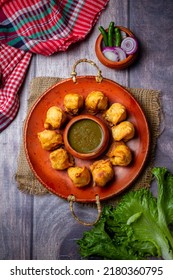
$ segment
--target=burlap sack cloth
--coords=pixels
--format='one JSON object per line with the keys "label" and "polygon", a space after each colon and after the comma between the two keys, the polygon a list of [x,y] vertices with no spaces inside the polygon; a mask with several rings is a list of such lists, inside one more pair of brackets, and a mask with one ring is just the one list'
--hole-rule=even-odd
{"label": "burlap sack cloth", "polygon": [[[151,181],[152,177],[151,170],[153,168],[154,156],[155,149],[157,138],[159,134],[160,112],[160,107],[159,96],[160,92],[156,90],[143,89],[137,88],[127,88],[130,93],[134,96],[139,103],[145,113],[149,126],[151,138],[150,149],[147,161],[145,166],[143,170],[137,179],[131,187],[131,189],[138,189],[142,187],[149,188]],[[21,146],[18,162],[17,172],[15,177],[18,184],[18,189],[21,191],[26,192],[33,195],[41,195],[49,193],[47,189],[37,180],[31,171],[25,156],[24,148],[22,142]],[[32,80],[30,86],[30,94],[28,102],[28,110],[29,110],[37,98],[45,91],[50,87],[55,84],[61,80],[60,78],[48,77],[37,77]],[[110,201],[111,204],[115,202],[119,199],[121,195],[120,196],[116,196],[112,199]],[[106,202],[109,203],[109,201]]]}

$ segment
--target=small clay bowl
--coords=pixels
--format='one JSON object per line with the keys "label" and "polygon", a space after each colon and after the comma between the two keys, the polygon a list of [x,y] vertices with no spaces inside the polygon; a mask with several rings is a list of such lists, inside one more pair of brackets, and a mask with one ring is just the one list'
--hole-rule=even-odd
{"label": "small clay bowl", "polygon": [[[101,63],[109,68],[113,68],[119,70],[124,69],[128,67],[136,60],[138,53],[138,51],[137,51],[133,54],[127,56],[127,58],[121,61],[115,62],[110,60],[106,58],[102,52],[103,44],[103,38],[102,34],[100,34],[97,39],[95,45],[95,51],[98,58]],[[124,31],[127,35],[128,36],[133,37],[135,38],[134,34],[128,29],[122,26],[115,26],[117,27],[122,31]]]}
{"label": "small clay bowl", "polygon": [[109,132],[108,128],[104,122],[99,118],[95,116],[87,114],[83,114],[72,118],[66,126],[63,134],[64,140],[64,144],[67,151],[75,157],[86,160],[93,159],[101,155],[106,149],[108,145],[109,141]]}

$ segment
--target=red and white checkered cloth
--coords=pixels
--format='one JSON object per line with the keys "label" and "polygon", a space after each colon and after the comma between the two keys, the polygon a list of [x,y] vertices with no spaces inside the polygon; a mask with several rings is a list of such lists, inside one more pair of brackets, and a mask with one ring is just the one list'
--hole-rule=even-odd
{"label": "red and white checkered cloth", "polygon": [[106,6],[109,0],[50,0],[27,0],[23,1],[19,0],[0,0],[0,132],[10,124],[16,115],[19,108],[19,102],[18,91],[23,81],[31,59],[32,53],[46,55],[50,55],[56,52],[68,50],[69,45],[85,38],[96,22],[101,12]]}
{"label": "red and white checkered cloth", "polygon": [[19,97],[17,93],[25,77],[25,74],[28,68],[29,64],[32,54],[3,44],[0,44],[0,69],[1,73],[0,84],[0,132],[9,125],[16,115],[19,108]]}

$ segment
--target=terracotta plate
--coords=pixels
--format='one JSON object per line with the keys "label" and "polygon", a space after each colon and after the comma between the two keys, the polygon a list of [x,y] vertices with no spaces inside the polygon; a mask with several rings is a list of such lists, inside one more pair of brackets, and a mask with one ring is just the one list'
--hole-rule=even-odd
{"label": "terracotta plate", "polygon": [[[37,101],[32,108],[26,120],[24,134],[25,151],[30,167],[40,182],[51,192],[63,198],[67,199],[69,195],[74,195],[77,202],[95,202],[95,197],[98,193],[101,201],[107,199],[121,192],[131,185],[142,169],[147,156],[149,145],[149,131],[147,121],[141,108],[137,102],[128,91],[118,84],[110,80],[104,78],[101,83],[97,83],[94,76],[78,76],[76,84],[70,78],[58,83],[46,91]],[[128,115],[127,119],[133,123],[136,129],[135,137],[127,143],[133,154],[133,162],[127,167],[114,167],[115,171],[115,179],[103,188],[92,186],[92,182],[87,187],[81,188],[75,187],[67,175],[67,171],[56,171],[50,166],[49,153],[51,152],[43,150],[36,134],[44,130],[44,124],[46,113],[49,107],[56,105],[63,108],[63,100],[65,95],[70,92],[74,92],[82,94],[85,98],[89,92],[95,90],[100,90],[109,98],[109,105],[115,102],[121,103],[126,107]],[[75,164],[81,166],[85,165],[88,166],[95,160],[83,160],[75,158]],[[104,154],[99,158],[105,158],[105,154]]]}

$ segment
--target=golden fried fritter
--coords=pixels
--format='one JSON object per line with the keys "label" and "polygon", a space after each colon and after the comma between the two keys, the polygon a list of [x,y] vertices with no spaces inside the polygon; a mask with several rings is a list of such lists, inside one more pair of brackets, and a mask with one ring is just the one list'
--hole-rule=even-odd
{"label": "golden fried fritter", "polygon": [[87,111],[92,114],[96,114],[101,111],[106,110],[108,105],[108,98],[102,93],[104,92],[98,91],[91,91],[87,96],[85,100],[85,106]]}
{"label": "golden fried fritter", "polygon": [[94,185],[94,186],[98,186],[103,187],[113,178],[114,174],[114,170],[112,165],[109,159],[105,159],[107,160],[99,160],[94,162],[90,167],[91,172],[92,174]]}
{"label": "golden fried fritter", "polygon": [[46,119],[44,123],[44,127],[47,129],[57,129],[61,127],[64,123],[66,121],[67,117],[65,113],[60,107],[56,106],[53,106],[49,108],[46,114]]}
{"label": "golden fried fritter", "polygon": [[91,180],[91,176],[90,172],[87,168],[86,166],[82,167],[81,167],[75,166],[77,167],[72,167],[68,168],[67,172],[69,177],[76,187],[83,187],[89,184],[90,180]]}
{"label": "golden fried fritter", "polygon": [[132,160],[132,153],[129,147],[122,141],[115,141],[111,146],[107,154],[110,160],[113,165],[124,166],[125,166],[129,165]]}
{"label": "golden fried fritter", "polygon": [[126,109],[125,106],[119,103],[113,103],[103,114],[103,118],[108,122],[110,126],[116,125],[118,123],[126,119],[127,115],[126,113]]}
{"label": "golden fried fritter", "polygon": [[62,148],[60,148],[50,153],[50,159],[52,168],[56,169],[57,170],[63,170],[68,168],[72,166],[74,166],[74,159],[72,155],[67,152],[67,151]]}
{"label": "golden fried fritter", "polygon": [[82,95],[75,93],[68,93],[70,94],[66,94],[64,98],[64,103],[65,111],[70,114],[73,115],[77,115],[82,108],[84,104],[84,100]]}
{"label": "golden fried fritter", "polygon": [[61,134],[53,130],[44,130],[44,131],[37,133],[38,137],[39,140],[43,149],[48,150],[53,150],[57,148],[58,147],[63,144],[63,138]]}
{"label": "golden fried fritter", "polygon": [[112,134],[113,138],[115,141],[119,141],[122,140],[126,142],[127,141],[133,138],[135,134],[135,130],[134,126],[131,122],[127,121],[124,121],[120,123],[115,126],[112,127]]}

